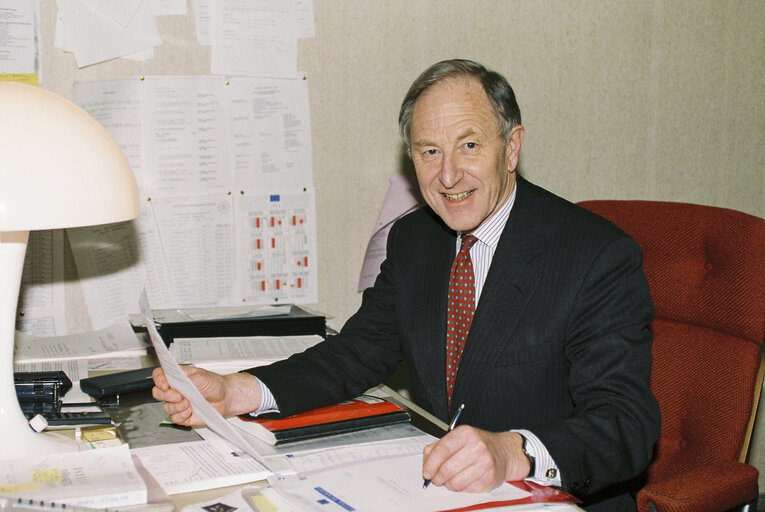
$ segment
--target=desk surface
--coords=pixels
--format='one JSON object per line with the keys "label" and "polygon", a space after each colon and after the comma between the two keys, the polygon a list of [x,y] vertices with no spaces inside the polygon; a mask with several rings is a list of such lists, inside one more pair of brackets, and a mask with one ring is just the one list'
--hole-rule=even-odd
{"label": "desk surface", "polygon": [[[159,403],[152,398],[149,390],[126,394],[120,397],[119,406],[109,409],[110,414],[117,425],[121,436],[133,448],[197,440],[202,439],[193,430],[180,427],[158,426],[166,417]],[[445,432],[447,425],[387,386],[382,385],[370,390],[370,394],[383,397],[395,402],[409,411],[412,417],[412,425],[434,436],[440,436]],[[175,510],[179,511],[185,506],[210,500],[228,495],[245,486],[243,484],[200,491],[170,495],[170,499],[175,505]],[[582,510],[575,507],[574,510]]]}

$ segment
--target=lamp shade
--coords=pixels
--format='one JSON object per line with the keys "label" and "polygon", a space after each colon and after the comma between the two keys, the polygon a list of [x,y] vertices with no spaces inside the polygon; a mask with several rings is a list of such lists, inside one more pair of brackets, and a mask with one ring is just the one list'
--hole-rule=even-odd
{"label": "lamp shade", "polygon": [[0,231],[27,231],[103,224],[136,218],[140,214],[136,181],[127,160],[116,142],[94,118],[73,103],[51,92],[32,86],[11,82],[0,82]]}

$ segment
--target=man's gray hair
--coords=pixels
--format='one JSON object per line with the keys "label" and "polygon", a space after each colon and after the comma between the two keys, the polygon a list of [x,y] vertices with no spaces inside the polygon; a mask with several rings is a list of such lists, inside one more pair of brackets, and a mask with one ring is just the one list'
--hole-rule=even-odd
{"label": "man's gray hair", "polygon": [[504,144],[508,143],[511,132],[514,127],[521,124],[521,114],[512,88],[506,79],[499,73],[489,70],[479,63],[470,60],[460,59],[453,59],[439,62],[426,69],[413,83],[409,89],[402,103],[399,116],[399,130],[409,152],[411,148],[410,125],[415,102],[424,91],[431,86],[445,79],[460,76],[476,78],[482,85],[492,105],[499,122],[499,131]]}

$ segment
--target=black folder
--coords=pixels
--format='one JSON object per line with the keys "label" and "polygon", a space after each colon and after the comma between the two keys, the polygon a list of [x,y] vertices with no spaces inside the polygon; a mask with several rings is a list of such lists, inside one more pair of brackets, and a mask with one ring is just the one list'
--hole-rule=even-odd
{"label": "black folder", "polygon": [[252,336],[283,336],[316,335],[326,337],[326,320],[325,316],[312,313],[296,305],[292,305],[289,314],[260,317],[229,317],[217,319],[193,320],[161,323],[157,327],[164,341],[168,346],[176,338],[241,337]]}

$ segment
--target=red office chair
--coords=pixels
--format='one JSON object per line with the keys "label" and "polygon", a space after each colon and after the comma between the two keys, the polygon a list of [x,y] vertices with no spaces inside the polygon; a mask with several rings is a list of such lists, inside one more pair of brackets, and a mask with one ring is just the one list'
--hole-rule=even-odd
{"label": "red office chair", "polygon": [[661,437],[655,448],[654,458],[646,472],[646,483],[637,496],[640,512],[709,512],[756,507],[758,470],[745,463],[763,379],[763,364],[760,349],[765,333],[765,220],[729,209],[689,204],[646,201],[612,201],[604,200],[579,203],[584,207],[614,222],[638,243],[644,254],[643,268],[647,276],[657,315],[651,326],[654,336],[651,387],[659,402],[662,419]]}

